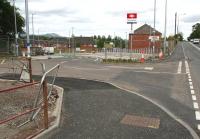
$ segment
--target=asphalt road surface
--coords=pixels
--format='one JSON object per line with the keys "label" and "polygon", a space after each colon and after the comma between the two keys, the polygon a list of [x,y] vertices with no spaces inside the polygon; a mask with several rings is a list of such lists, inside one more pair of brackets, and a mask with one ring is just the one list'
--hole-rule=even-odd
{"label": "asphalt road surface", "polygon": [[[160,63],[136,64],[128,64],[124,65],[120,64],[103,64],[93,59],[80,57],[60,59],[38,60],[33,61],[33,73],[37,74],[41,74],[41,68],[40,63],[46,63],[47,69],[58,63],[63,62],[59,74],[59,80],[58,85],[64,87],[65,89],[64,101],[61,125],[59,129],[51,133],[48,138],[132,138],[191,138],[191,134],[195,136],[196,134],[200,135],[199,129],[200,119],[199,105],[200,101],[199,86],[200,80],[198,72],[200,71],[200,53],[192,44],[185,42],[179,43],[172,56]],[[157,129],[125,125],[120,122],[126,114],[127,115],[160,119],[160,127]],[[111,83],[121,88],[132,91],[137,95],[116,88],[108,84],[85,80],[79,80],[81,79],[98,80]],[[140,95],[150,100],[148,101],[138,96],[139,94]],[[150,103],[149,101],[153,102],[154,104]]]}

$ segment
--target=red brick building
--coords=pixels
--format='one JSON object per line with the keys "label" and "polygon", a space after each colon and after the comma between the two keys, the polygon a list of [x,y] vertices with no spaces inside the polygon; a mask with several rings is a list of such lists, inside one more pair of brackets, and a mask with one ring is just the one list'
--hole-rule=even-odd
{"label": "red brick building", "polygon": [[[153,36],[154,33],[153,32],[154,29],[150,26],[146,24],[144,24],[144,25],[140,27],[134,31],[134,34],[129,34],[129,49],[147,48],[153,48],[153,41],[151,41],[150,36]],[[160,42],[162,34],[158,31],[156,29],[155,34],[156,38],[159,38],[159,40],[155,41],[155,48],[160,48],[161,46],[161,40]],[[132,43],[131,42],[132,39]],[[132,45],[132,48],[131,46]]]}

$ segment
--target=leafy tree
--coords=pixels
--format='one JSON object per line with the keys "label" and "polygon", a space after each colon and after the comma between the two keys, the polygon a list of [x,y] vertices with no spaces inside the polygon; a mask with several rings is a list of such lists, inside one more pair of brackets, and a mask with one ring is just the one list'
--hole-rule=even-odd
{"label": "leafy tree", "polygon": [[189,39],[200,38],[200,23],[198,23],[192,26],[193,30],[189,37]]}
{"label": "leafy tree", "polygon": [[[14,7],[12,6],[11,5],[7,0],[0,0],[0,33],[4,34],[5,35],[9,35],[13,36],[15,33],[14,15]],[[24,23],[24,19],[20,14],[18,11],[19,9],[16,8],[16,19],[18,32],[23,32]]]}

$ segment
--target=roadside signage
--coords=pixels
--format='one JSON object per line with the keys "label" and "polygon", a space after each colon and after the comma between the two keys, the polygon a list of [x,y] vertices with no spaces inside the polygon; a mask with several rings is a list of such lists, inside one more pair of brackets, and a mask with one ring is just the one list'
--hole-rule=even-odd
{"label": "roadside signage", "polygon": [[152,41],[158,41],[159,40],[159,36],[149,36],[149,39]]}
{"label": "roadside signage", "polygon": [[127,13],[127,22],[128,24],[132,24],[137,23],[136,18],[137,20],[137,13]]}

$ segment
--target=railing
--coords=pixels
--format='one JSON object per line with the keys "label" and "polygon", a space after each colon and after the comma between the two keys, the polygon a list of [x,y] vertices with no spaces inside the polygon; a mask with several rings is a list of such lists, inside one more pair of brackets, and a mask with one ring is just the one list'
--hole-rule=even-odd
{"label": "railing", "polygon": [[5,81],[7,85],[10,84],[10,86],[14,83],[18,84],[16,86],[2,89],[0,89],[0,110],[1,108],[0,115],[0,129],[6,129],[9,133],[9,129],[21,127],[27,124],[36,124],[38,129],[43,130],[48,128],[49,127],[49,123],[50,121],[48,113],[54,110],[56,99],[58,98],[58,94],[57,91],[54,86],[60,65],[59,64],[47,71],[43,68],[43,75],[40,81],[38,82],[28,83],[16,82],[7,82]]}
{"label": "railing", "polygon": [[[5,59],[5,63],[0,66],[1,71],[6,71],[6,73],[10,73],[13,77],[18,78],[17,80],[19,80],[27,82],[31,82],[33,81],[32,78],[32,69],[31,58],[25,58],[21,57],[15,58],[17,57],[13,57]],[[28,77],[27,79],[24,79],[22,76],[22,74],[27,73]]]}

